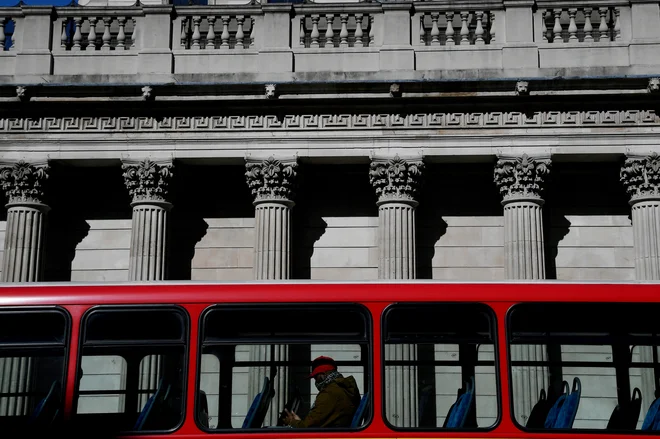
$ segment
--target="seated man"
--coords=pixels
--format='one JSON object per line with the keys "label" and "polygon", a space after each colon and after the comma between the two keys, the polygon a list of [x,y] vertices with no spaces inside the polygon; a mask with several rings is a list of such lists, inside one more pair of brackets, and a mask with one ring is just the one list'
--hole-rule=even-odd
{"label": "seated man", "polygon": [[353,417],[360,403],[361,398],[357,384],[353,376],[343,377],[337,370],[336,363],[332,358],[321,356],[312,361],[312,373],[308,376],[315,379],[315,385],[319,391],[314,404],[305,419],[298,417],[295,412],[286,411],[285,424],[295,428],[316,427],[349,427]]}

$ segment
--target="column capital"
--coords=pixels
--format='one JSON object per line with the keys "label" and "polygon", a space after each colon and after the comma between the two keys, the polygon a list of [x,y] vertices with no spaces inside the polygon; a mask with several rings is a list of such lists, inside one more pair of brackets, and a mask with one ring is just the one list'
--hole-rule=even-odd
{"label": "column capital", "polygon": [[266,159],[246,158],[246,168],[245,177],[254,199],[255,204],[266,202],[272,202],[291,205],[295,195],[294,191],[297,174],[298,163],[296,157],[284,159],[279,159],[272,156]]}
{"label": "column capital", "polygon": [[631,205],[641,201],[656,200],[660,200],[660,156],[655,152],[648,155],[628,155],[620,170],[620,180],[623,184],[630,198],[629,202]]}
{"label": "column capital", "polygon": [[393,157],[380,157],[372,156],[370,165],[369,176],[370,182],[374,188],[378,197],[378,205],[389,202],[417,203],[416,197],[422,182],[423,173],[425,166],[423,161],[423,157],[419,156],[408,158],[401,158],[398,154]]}
{"label": "column capital", "polygon": [[123,175],[126,186],[132,199],[132,205],[149,203],[158,204],[166,204],[169,206],[168,200],[169,192],[169,184],[173,175],[173,169],[174,165],[172,160],[157,161],[148,158],[143,160],[123,159],[122,164]]}
{"label": "column capital", "polygon": [[523,201],[542,202],[541,195],[546,178],[550,174],[551,160],[549,156],[541,156],[531,157],[524,153],[522,156],[498,156],[498,160],[494,168],[494,181],[498,188],[503,198],[502,204],[507,204],[514,201]]}
{"label": "column capital", "polygon": [[45,205],[44,200],[44,184],[48,177],[49,166],[47,162],[34,162],[18,161],[16,162],[0,162],[0,183],[8,199],[8,206],[15,205]]}

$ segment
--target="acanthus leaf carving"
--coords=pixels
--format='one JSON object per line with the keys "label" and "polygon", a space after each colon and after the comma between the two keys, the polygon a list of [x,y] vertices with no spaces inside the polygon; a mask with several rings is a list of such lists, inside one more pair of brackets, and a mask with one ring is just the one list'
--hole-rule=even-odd
{"label": "acanthus leaf carving", "polygon": [[249,187],[254,198],[255,202],[273,200],[279,200],[292,201],[296,195],[294,191],[296,181],[298,164],[296,159],[290,160],[279,160],[271,156],[267,159],[263,160],[247,160],[245,176]]}
{"label": "acanthus leaf carving", "polygon": [[168,202],[169,188],[170,182],[173,175],[172,171],[174,166],[171,161],[165,162],[157,162],[150,159],[145,159],[140,161],[130,161],[126,160],[122,165],[123,175],[125,183],[133,202]]}
{"label": "acanthus leaf carving", "polygon": [[647,198],[660,198],[660,157],[655,151],[646,157],[628,157],[621,168],[620,175],[620,180],[623,184],[630,198],[631,203]]}
{"label": "acanthus leaf carving", "polygon": [[4,163],[0,165],[0,182],[10,204],[31,203],[44,204],[44,184],[48,177],[49,167],[47,163],[31,163],[24,161],[19,161],[15,163]]}
{"label": "acanthus leaf carving", "polygon": [[423,172],[425,167],[424,162],[420,159],[403,159],[397,154],[393,159],[373,159],[370,165],[369,176],[370,182],[374,188],[379,202],[396,201],[416,201],[419,189],[422,183]]}
{"label": "acanthus leaf carving", "polygon": [[523,198],[536,199],[540,200],[544,188],[544,184],[550,172],[551,164],[551,160],[547,158],[536,158],[523,154],[522,156],[514,157],[501,157],[497,162],[494,169],[494,181],[499,190],[504,202],[514,199]]}

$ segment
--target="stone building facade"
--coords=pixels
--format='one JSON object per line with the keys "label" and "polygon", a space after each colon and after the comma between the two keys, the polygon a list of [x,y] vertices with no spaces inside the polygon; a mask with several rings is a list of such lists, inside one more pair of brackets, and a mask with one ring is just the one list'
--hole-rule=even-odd
{"label": "stone building facade", "polygon": [[[660,91],[660,4],[646,0],[565,3],[553,1],[477,0],[467,6],[439,1],[178,6],[145,4],[64,8],[25,6],[0,9],[0,179],[6,206],[0,222],[2,282],[193,280],[197,281],[430,279],[448,281],[556,280],[575,281],[660,280],[660,115],[656,112]],[[526,369],[513,379],[525,381],[530,397],[520,398],[521,413],[529,412],[546,378]],[[389,354],[406,359],[417,354],[405,347]],[[416,397],[393,410],[415,412]],[[1,31],[12,21],[12,34]],[[603,394],[583,395],[600,401]]]}

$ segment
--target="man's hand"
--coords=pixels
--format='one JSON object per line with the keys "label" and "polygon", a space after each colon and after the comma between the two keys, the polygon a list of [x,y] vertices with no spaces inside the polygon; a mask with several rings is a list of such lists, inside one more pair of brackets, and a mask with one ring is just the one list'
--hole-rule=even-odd
{"label": "man's hand", "polygon": [[301,419],[296,413],[291,411],[291,412],[287,409],[285,409],[285,411],[286,415],[284,419],[284,423],[289,426],[291,422],[295,420],[301,420]]}

